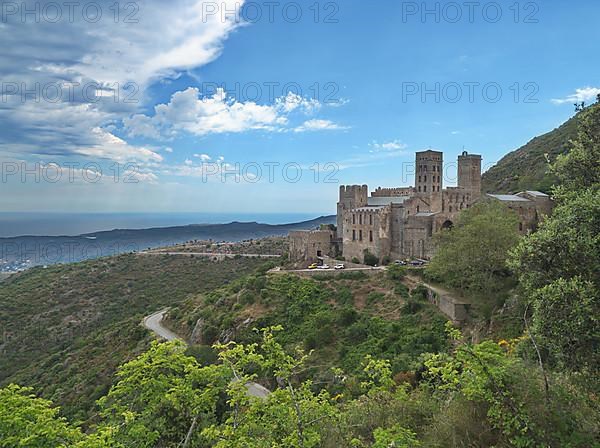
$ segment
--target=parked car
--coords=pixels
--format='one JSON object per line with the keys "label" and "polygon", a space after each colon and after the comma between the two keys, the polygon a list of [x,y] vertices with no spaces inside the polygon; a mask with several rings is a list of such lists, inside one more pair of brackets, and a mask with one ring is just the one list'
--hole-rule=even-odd
{"label": "parked car", "polygon": [[313,270],[313,269],[317,269],[318,267],[317,263],[314,263],[310,265],[309,264],[308,269]]}
{"label": "parked car", "polygon": [[407,265],[407,262],[402,260],[397,260],[394,263],[397,265],[399,265],[403,266]]}
{"label": "parked car", "polygon": [[345,265],[343,264],[336,264],[334,268],[336,270],[341,270],[345,269]]}
{"label": "parked car", "polygon": [[330,266],[326,264],[325,264],[321,266],[318,266],[318,269],[325,270],[331,269],[330,268]]}

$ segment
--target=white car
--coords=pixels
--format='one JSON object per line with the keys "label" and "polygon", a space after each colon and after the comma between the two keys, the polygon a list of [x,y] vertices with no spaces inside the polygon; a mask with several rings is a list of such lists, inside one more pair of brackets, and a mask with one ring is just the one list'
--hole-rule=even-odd
{"label": "white car", "polygon": [[323,265],[319,266],[318,265],[318,269],[325,270],[330,269],[330,266],[326,264]]}
{"label": "white car", "polygon": [[336,270],[341,270],[345,269],[345,265],[343,264],[336,264],[334,268]]}

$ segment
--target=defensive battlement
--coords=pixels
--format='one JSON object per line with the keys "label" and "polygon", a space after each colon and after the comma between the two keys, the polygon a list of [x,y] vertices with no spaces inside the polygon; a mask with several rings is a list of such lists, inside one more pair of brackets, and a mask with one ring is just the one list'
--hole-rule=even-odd
{"label": "defensive battlement", "polygon": [[415,191],[413,187],[407,187],[385,188],[379,187],[371,193],[371,197],[398,197],[411,196]]}
{"label": "defensive battlement", "polygon": [[364,194],[368,194],[368,185],[341,185],[340,188],[340,198],[354,198],[360,195]]}
{"label": "defensive battlement", "polygon": [[466,151],[462,151],[464,152],[459,156],[459,161],[462,159],[470,159],[481,160],[483,156],[475,154],[470,154]]}

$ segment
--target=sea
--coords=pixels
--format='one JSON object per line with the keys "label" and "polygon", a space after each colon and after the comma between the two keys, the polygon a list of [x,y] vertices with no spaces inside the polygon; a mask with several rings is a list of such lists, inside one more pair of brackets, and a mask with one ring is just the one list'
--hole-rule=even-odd
{"label": "sea", "polygon": [[284,224],[301,222],[313,219],[327,213],[256,213],[252,214],[240,213],[32,213],[0,212],[0,238],[23,236],[75,236],[104,231],[119,229],[145,229],[149,228],[181,226],[196,224],[224,224],[232,222],[255,222],[267,224]]}

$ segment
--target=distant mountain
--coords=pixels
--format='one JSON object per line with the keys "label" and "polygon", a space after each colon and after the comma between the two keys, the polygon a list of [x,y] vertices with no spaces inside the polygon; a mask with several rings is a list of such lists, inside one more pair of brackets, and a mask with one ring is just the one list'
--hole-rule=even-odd
{"label": "distant mountain", "polygon": [[579,113],[558,128],[541,136],[535,138],[522,147],[508,154],[482,176],[482,192],[508,193],[526,190],[536,190],[548,192],[557,179],[548,172],[549,165],[548,161],[554,162],[558,155],[567,153],[569,149],[569,142],[576,138],[579,118]]}
{"label": "distant mountain", "polygon": [[136,252],[151,248],[173,245],[193,240],[209,240],[234,242],[271,236],[284,236],[293,230],[307,230],[319,227],[322,224],[335,224],[336,220],[335,214],[297,223],[275,225],[252,222],[234,222],[226,224],[209,224],[129,230],[119,229],[75,236],[44,237],[36,236],[26,236],[6,238],[0,238],[0,271],[12,271],[38,265],[51,265],[59,263],[75,262],[123,253]]}

